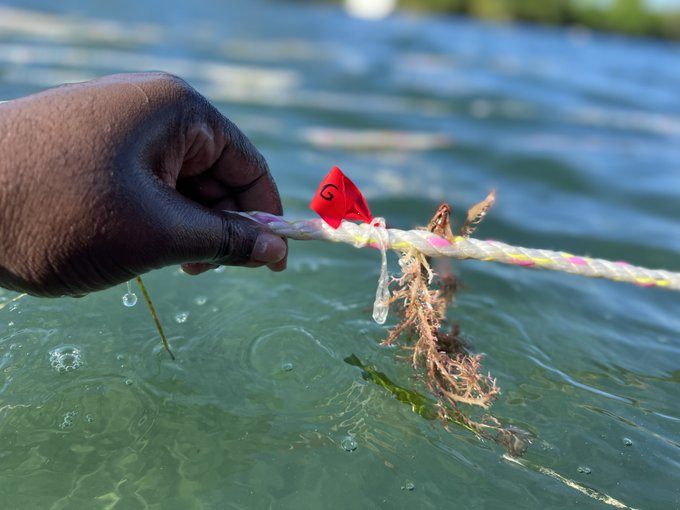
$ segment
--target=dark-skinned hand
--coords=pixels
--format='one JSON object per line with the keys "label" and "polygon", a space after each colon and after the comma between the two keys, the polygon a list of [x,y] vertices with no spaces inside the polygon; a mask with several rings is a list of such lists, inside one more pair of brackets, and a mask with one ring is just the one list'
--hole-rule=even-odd
{"label": "dark-skinned hand", "polygon": [[179,263],[189,274],[197,274],[220,264],[254,267],[265,265],[276,272],[286,268],[287,243],[256,223],[228,211],[260,210],[281,215],[280,196],[264,159],[242,132],[183,80],[160,72],[111,76],[84,83],[67,85],[0,105],[0,286],[41,296],[79,295],[116,285],[149,270]]}

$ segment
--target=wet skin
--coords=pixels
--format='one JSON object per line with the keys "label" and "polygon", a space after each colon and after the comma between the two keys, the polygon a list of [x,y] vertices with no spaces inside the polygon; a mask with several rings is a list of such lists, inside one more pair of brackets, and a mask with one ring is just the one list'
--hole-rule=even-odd
{"label": "wet skin", "polygon": [[196,274],[221,264],[255,267],[265,265],[277,272],[286,267],[287,243],[250,220],[224,211],[259,210],[282,215],[280,196],[265,160],[243,133],[182,79],[159,72],[111,76],[84,83],[67,85],[0,105],[0,286],[41,296],[78,295],[110,287],[150,270],[173,264],[182,264],[187,273]]}

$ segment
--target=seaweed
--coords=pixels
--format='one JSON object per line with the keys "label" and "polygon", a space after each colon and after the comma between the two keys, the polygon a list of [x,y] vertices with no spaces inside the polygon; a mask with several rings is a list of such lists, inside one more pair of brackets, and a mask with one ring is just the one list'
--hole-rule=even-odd
{"label": "seaweed", "polygon": [[[457,293],[459,284],[452,270],[441,260],[432,260],[413,248],[402,251],[399,261],[401,276],[395,279],[396,287],[390,299],[390,304],[396,305],[402,319],[391,329],[381,345],[393,345],[405,339],[401,344],[402,348],[409,351],[411,364],[435,399],[436,414],[444,424],[455,423],[475,432],[480,437],[493,440],[505,446],[510,454],[519,455],[526,449],[526,438],[524,432],[505,426],[487,411],[493,402],[500,394],[500,389],[491,374],[482,372],[482,355],[471,353],[461,335],[457,323],[447,328],[446,314]],[[483,219],[495,201],[495,194],[493,190],[484,200],[471,207],[459,233],[459,237],[469,237]],[[426,229],[455,243],[455,238],[451,230],[450,207],[442,203]],[[481,412],[467,410],[481,408]]]}
{"label": "seaweed", "polygon": [[141,290],[146,302],[151,315],[161,339],[162,344],[165,349],[168,353],[173,361],[176,359],[170,348],[165,334],[156,311],[149,294],[140,276],[136,276],[135,278]]}
{"label": "seaweed", "polygon": [[413,412],[428,420],[435,420],[438,416],[437,410],[432,400],[414,390],[408,389],[398,385],[389,379],[384,373],[379,371],[376,367],[364,364],[354,353],[344,359],[345,362],[362,370],[362,375],[364,379],[374,383],[385,389],[395,397],[400,402],[410,405]]}

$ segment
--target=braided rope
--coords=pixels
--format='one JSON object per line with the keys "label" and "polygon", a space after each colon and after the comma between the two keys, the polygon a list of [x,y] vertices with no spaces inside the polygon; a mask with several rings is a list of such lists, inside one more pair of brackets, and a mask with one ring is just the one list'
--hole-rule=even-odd
{"label": "braided rope", "polygon": [[386,248],[402,251],[412,247],[428,256],[500,262],[532,268],[560,271],[595,278],[602,278],[631,283],[641,286],[665,288],[680,291],[680,273],[663,270],[653,270],[636,266],[620,261],[613,262],[601,259],[577,256],[565,252],[517,247],[496,241],[457,237],[452,242],[425,230],[416,230],[382,229],[386,234],[381,236],[376,226],[343,221],[338,229],[334,229],[320,219],[304,220],[292,220],[262,212],[253,212],[243,215],[265,225],[275,233],[295,240],[325,240],[350,244],[356,247],[367,246],[380,249],[382,242]]}

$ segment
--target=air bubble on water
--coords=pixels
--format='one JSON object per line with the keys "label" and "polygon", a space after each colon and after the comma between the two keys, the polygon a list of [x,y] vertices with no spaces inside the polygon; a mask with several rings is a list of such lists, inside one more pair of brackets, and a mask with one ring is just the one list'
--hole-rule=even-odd
{"label": "air bubble on water", "polygon": [[288,372],[292,371],[294,368],[294,367],[293,363],[287,362],[282,364],[282,370]]}
{"label": "air bubble on water", "polygon": [[137,302],[137,298],[136,294],[132,291],[129,280],[126,284],[127,288],[127,292],[122,296],[122,301],[125,307],[131,307],[135,306]]}
{"label": "air bubble on water", "polygon": [[401,490],[404,490],[411,491],[415,490],[415,483],[411,481],[407,481],[401,488]]}
{"label": "air bubble on water", "polygon": [[194,301],[196,305],[201,306],[205,305],[207,301],[207,297],[205,296],[198,296],[194,298]]}
{"label": "air bubble on water", "polygon": [[127,385],[129,386],[133,384],[133,380],[129,378],[124,380],[126,386]]}
{"label": "air bubble on water", "polygon": [[622,441],[625,446],[631,446],[633,445],[633,441],[630,438],[624,437]]}
{"label": "air bubble on water", "polygon": [[189,312],[180,312],[176,314],[174,318],[176,323],[181,324],[186,322],[189,316]]}
{"label": "air bubble on water", "polygon": [[356,440],[351,436],[347,436],[341,440],[341,446],[344,450],[348,452],[352,452],[356,450],[358,446],[358,444]]}
{"label": "air bubble on water", "polygon": [[579,466],[577,469],[578,473],[580,473],[588,475],[592,472],[590,468],[585,466]]}
{"label": "air bubble on water", "polygon": [[59,372],[68,372],[76,370],[83,364],[80,349],[71,345],[67,345],[54,348],[50,353],[49,359],[51,366]]}
{"label": "air bubble on water", "polygon": [[63,417],[62,422],[59,426],[59,428],[63,430],[72,426],[75,418],[77,416],[77,412],[75,411],[67,411]]}
{"label": "air bubble on water", "polygon": [[89,423],[93,423],[95,420],[95,418],[93,414],[86,414],[85,416],[85,420]]}
{"label": "air bubble on water", "polygon": [[220,266],[212,270],[216,273],[223,273],[225,270],[225,266]]}

